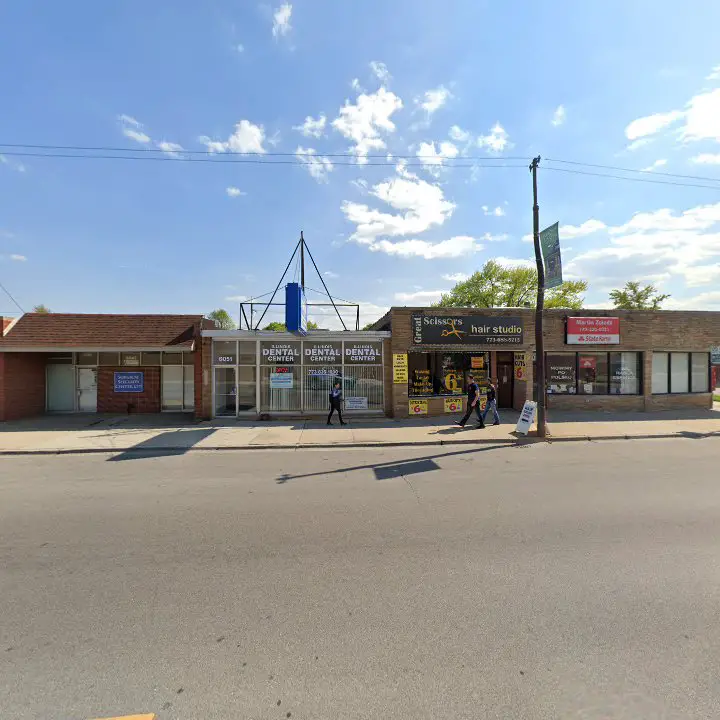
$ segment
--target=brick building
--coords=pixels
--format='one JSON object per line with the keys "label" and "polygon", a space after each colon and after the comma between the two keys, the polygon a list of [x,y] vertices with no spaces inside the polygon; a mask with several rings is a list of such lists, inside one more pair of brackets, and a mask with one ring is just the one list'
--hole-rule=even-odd
{"label": "brick building", "polygon": [[[712,407],[710,349],[720,345],[720,312],[547,310],[544,322],[548,408],[567,409],[648,411],[681,408],[708,408]],[[391,406],[394,417],[458,412],[467,376],[471,372],[482,387],[491,377],[497,381],[499,407],[521,409],[525,400],[537,398],[534,317],[533,309],[392,308],[373,328],[391,332],[394,375]]]}
{"label": "brick building", "polygon": [[47,413],[95,412],[104,413],[157,413],[162,411],[191,412],[201,405],[202,377],[199,349],[202,327],[214,324],[198,315],[109,315],[28,313],[13,322],[3,317],[0,341],[0,421],[16,419]]}

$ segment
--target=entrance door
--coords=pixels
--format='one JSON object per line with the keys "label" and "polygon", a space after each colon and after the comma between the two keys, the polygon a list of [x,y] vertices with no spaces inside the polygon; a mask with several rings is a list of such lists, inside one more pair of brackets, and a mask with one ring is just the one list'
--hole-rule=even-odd
{"label": "entrance door", "polygon": [[97,412],[97,372],[96,368],[78,368],[77,372],[78,412]]}
{"label": "entrance door", "polygon": [[499,408],[512,408],[513,404],[513,391],[514,359],[512,353],[498,353],[496,365],[497,387],[497,400]]}
{"label": "entrance door", "polygon": [[75,370],[74,366],[65,364],[51,364],[47,366],[47,412],[53,413],[72,412],[75,410],[75,392],[76,388],[75,379]]}

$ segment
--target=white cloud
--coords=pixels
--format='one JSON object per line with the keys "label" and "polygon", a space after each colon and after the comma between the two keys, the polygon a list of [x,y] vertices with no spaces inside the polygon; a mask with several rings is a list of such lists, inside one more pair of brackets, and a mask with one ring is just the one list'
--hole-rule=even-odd
{"label": "white cloud", "polygon": [[422,306],[437,302],[443,294],[448,292],[448,290],[421,290],[413,293],[399,292],[394,295],[395,300],[405,304],[410,303]]}
{"label": "white cloud", "polygon": [[712,70],[710,74],[704,79],[708,80],[720,80],[720,65],[716,65]]}
{"label": "white cloud", "polygon": [[179,151],[183,150],[182,146],[176,143],[166,141],[162,141],[157,143],[157,147],[165,153],[171,156],[178,156]]}
{"label": "white cloud", "polygon": [[273,37],[285,36],[291,29],[290,21],[292,12],[292,5],[289,3],[285,3],[273,12],[273,18],[272,33]]}
{"label": "white cloud", "polygon": [[667,165],[667,159],[659,159],[655,161],[650,165],[642,169],[642,172],[650,172],[656,170],[661,167]]}
{"label": "white cloud", "polygon": [[360,178],[362,179],[355,179],[350,181],[350,184],[357,188],[362,194],[367,194],[368,190],[368,184],[367,180]]}
{"label": "white cloud", "polygon": [[298,131],[307,137],[313,137],[318,138],[323,135],[326,126],[327,118],[322,112],[316,120],[311,116],[307,116],[303,124],[299,126],[293,126],[293,129]]}
{"label": "white cloud", "polygon": [[509,138],[508,134],[502,126],[497,122],[490,131],[488,135],[482,135],[477,138],[477,146],[483,148],[487,148],[491,151],[496,152],[501,152],[509,146]]}
{"label": "white cloud", "polygon": [[244,45],[240,43],[238,43],[235,47],[236,51],[239,53],[243,53],[245,50]]}
{"label": "white cloud", "polygon": [[416,104],[430,116],[443,106],[452,95],[448,89],[441,85],[437,88],[426,91],[422,97],[415,100]]}
{"label": "white cloud", "polygon": [[368,248],[374,252],[381,252],[402,257],[418,257],[426,259],[455,258],[474,253],[484,248],[475,238],[467,236],[456,236],[439,242],[433,242],[415,239],[392,242],[388,240],[379,240],[372,243]]}
{"label": "white cloud", "polygon": [[[241,303],[246,301],[250,299],[247,295],[235,295],[224,298],[226,302],[234,302]],[[249,308],[246,312],[249,318]]]}
{"label": "white cloud", "polygon": [[236,153],[255,154],[264,154],[266,151],[263,146],[265,135],[264,127],[261,125],[256,125],[245,119],[243,119],[235,125],[235,132],[225,141],[218,141],[210,139],[208,136],[202,136],[197,139],[206,146],[210,152],[216,152],[220,153],[228,151]]}
{"label": "white cloud", "polygon": [[27,260],[26,256],[18,254],[11,254],[10,257],[11,260],[20,262],[24,262]]}
{"label": "white cloud", "polygon": [[720,164],[720,153],[715,154],[707,153],[702,153],[698,155],[691,158],[691,162],[698,164],[707,164],[716,165]]}
{"label": "white cloud", "polygon": [[295,155],[306,168],[312,177],[319,182],[327,182],[329,172],[333,171],[333,162],[327,157],[317,155],[315,150],[311,148],[304,148],[299,146],[295,151]]}
{"label": "white cloud", "polygon": [[470,277],[466,273],[458,272],[459,273],[446,274],[442,275],[442,279],[443,279],[449,282],[456,283],[462,282],[468,279]]}
{"label": "white cloud", "polygon": [[501,234],[493,235],[489,233],[485,233],[481,239],[487,242],[502,242],[506,241],[509,237],[507,234]]}
{"label": "white cloud", "polygon": [[371,61],[369,64],[372,72],[382,84],[387,84],[391,80],[391,76],[385,63],[377,61]]}
{"label": "white cloud", "polygon": [[142,131],[143,125],[138,120],[131,116],[123,114],[118,117],[123,135],[141,144],[148,144],[151,140],[150,136]]}
{"label": "white cloud", "polygon": [[489,216],[503,217],[506,214],[504,208],[498,206],[493,209],[483,204],[482,208],[484,215]]}
{"label": "white cloud", "polygon": [[234,186],[230,186],[226,188],[226,194],[230,197],[234,198],[236,197],[245,196],[247,193]]}
{"label": "white cloud", "polygon": [[557,127],[565,123],[566,117],[566,111],[565,107],[561,103],[556,109],[553,114],[551,122],[553,126]]}
{"label": "white cloud", "polygon": [[26,168],[24,164],[12,161],[4,155],[0,153],[0,164],[7,166],[8,168],[16,171],[22,173],[26,172]]}
{"label": "white cloud", "polygon": [[639,118],[628,124],[625,129],[625,134],[628,140],[632,141],[656,134],[661,130],[676,122],[682,118],[684,114],[682,111],[675,110],[668,112],[655,114]]}
{"label": "white cloud", "polygon": [[511,258],[501,256],[493,258],[495,261],[502,266],[507,267],[514,267],[512,268],[520,267],[531,268],[536,266],[536,261],[522,258]]}
{"label": "white cloud", "polygon": [[720,291],[711,291],[698,294],[699,295],[683,298],[670,297],[663,305],[669,309],[684,310],[697,310],[720,311]]}
{"label": "white cloud", "polygon": [[327,270],[329,271],[324,271],[323,274],[324,276],[330,279],[336,279],[340,277],[337,273]]}
{"label": "white cloud", "polygon": [[471,137],[471,133],[463,129],[456,125],[453,125],[450,129],[449,133],[449,137],[453,140],[461,143],[470,141]]}
{"label": "white cloud", "polygon": [[599,220],[594,219],[590,219],[577,226],[569,225],[559,226],[559,236],[561,240],[574,238],[583,236],[598,232],[607,229],[605,223]]}
{"label": "white cloud", "polygon": [[359,243],[372,246],[379,237],[393,237],[419,234],[434,226],[442,225],[455,209],[455,205],[444,198],[443,190],[437,185],[429,183],[408,172],[399,166],[395,177],[379,183],[370,190],[369,194],[385,203],[398,212],[390,213],[370,208],[368,205],[345,201],[341,208],[346,218],[357,227],[350,238]]}
{"label": "white cloud", "polygon": [[627,151],[632,152],[652,142],[652,138],[647,137],[645,138],[640,138],[628,144],[626,148]]}
{"label": "white cloud", "polygon": [[681,138],[687,142],[691,141],[710,140],[720,142],[720,88],[708,92],[699,94],[690,99],[685,114],[685,122],[681,130]]}
{"label": "white cloud", "polygon": [[437,168],[443,166],[445,160],[457,157],[459,150],[453,143],[446,141],[439,142],[437,150],[434,141],[429,143],[423,141],[420,145],[417,152],[417,156],[421,161],[426,169],[432,172],[437,172]]}
{"label": "white cloud", "polygon": [[392,133],[396,128],[390,117],[403,106],[400,98],[390,91],[381,86],[375,93],[359,95],[355,104],[351,104],[349,100],[340,108],[338,117],[332,121],[332,127],[355,144],[351,149],[357,156],[360,164],[367,162],[367,154],[372,150],[381,150],[385,148],[385,143],[380,133]]}

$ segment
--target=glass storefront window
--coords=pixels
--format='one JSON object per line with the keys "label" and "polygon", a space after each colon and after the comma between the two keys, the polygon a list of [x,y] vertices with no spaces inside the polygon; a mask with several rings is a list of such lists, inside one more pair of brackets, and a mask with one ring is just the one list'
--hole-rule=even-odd
{"label": "glass storefront window", "polygon": [[691,358],[691,392],[709,392],[709,357],[707,353],[692,353]]}
{"label": "glass storefront window", "polygon": [[472,373],[483,393],[489,377],[490,356],[486,351],[475,353],[408,353],[408,391],[410,396],[423,396],[434,395],[445,396],[465,393],[468,375]]}
{"label": "glass storefront window", "polygon": [[555,394],[575,394],[577,386],[576,379],[576,353],[547,353],[547,378],[546,382],[548,389],[548,393]]}
{"label": "glass storefront window", "polygon": [[175,352],[169,351],[164,351],[162,354],[162,365],[182,365],[182,352],[176,351]]}
{"label": "glass storefront window", "polygon": [[237,368],[238,378],[237,384],[238,406],[238,412],[247,412],[256,411],[256,368],[253,366],[240,366]]}
{"label": "glass storefront window", "polygon": [[119,363],[119,354],[116,352],[100,352],[99,355],[99,365],[104,366],[117,366]]}
{"label": "glass storefront window", "polygon": [[161,365],[161,361],[162,357],[161,352],[142,352],[142,364],[146,366],[154,366]]}
{"label": "glass storefront window", "polygon": [[600,394],[604,395],[608,393],[608,365],[606,353],[583,353],[578,355],[578,392],[581,394]]}
{"label": "glass storefront window", "polygon": [[640,367],[641,357],[641,353],[629,352],[615,352],[610,354],[610,394],[636,395],[640,393],[640,383],[641,371]]}
{"label": "glass storefront window", "polygon": [[[346,367],[343,383],[343,395],[345,402],[345,410],[349,411],[354,407],[361,411],[367,410],[372,411],[384,411],[383,380],[383,368],[380,364],[374,366],[362,366]],[[329,403],[326,395],[326,405]]]}
{"label": "glass storefront window", "polygon": [[183,364],[189,366],[193,366],[195,363],[195,352],[183,352]]}
{"label": "glass storefront window", "polygon": [[334,383],[338,381],[342,382],[342,368],[338,366],[309,367],[305,366],[303,370],[304,388],[304,409],[307,411],[324,411],[328,409],[329,405],[329,395]]}
{"label": "glass storefront window", "polygon": [[239,349],[238,356],[238,364],[243,365],[249,365],[256,366],[256,343],[253,341],[239,341],[238,345]]}
{"label": "glass storefront window", "polygon": [[120,355],[121,366],[140,366],[141,362],[141,352],[123,352]]}
{"label": "glass storefront window", "polygon": [[321,367],[332,365],[341,365],[343,356],[341,342],[315,342],[305,341],[303,344],[303,363],[307,365]]}
{"label": "glass storefront window", "polygon": [[76,364],[84,366],[92,366],[97,365],[98,357],[98,353],[94,352],[78,352],[76,355]]}
{"label": "glass storefront window", "polygon": [[260,389],[261,397],[261,412],[297,412],[301,410],[301,369],[290,365],[278,366],[262,366],[260,370],[261,385]]}
{"label": "glass storefront window", "polygon": [[669,354],[664,352],[654,352],[652,359],[652,394],[667,394],[669,389],[668,364]]}
{"label": "glass storefront window", "polygon": [[689,393],[689,358],[688,353],[670,353],[670,393]]}
{"label": "glass storefront window", "polygon": [[301,361],[300,346],[300,342],[284,341],[261,341],[261,357],[260,361],[262,365],[299,365]]}
{"label": "glass storefront window", "polygon": [[237,341],[215,341],[213,344],[213,365],[233,365],[237,364]]}
{"label": "glass storefront window", "polygon": [[361,365],[382,364],[382,341],[371,341],[367,342],[357,341],[345,341],[344,346],[344,365]]}
{"label": "glass storefront window", "polygon": [[214,404],[215,415],[220,416],[236,415],[236,399],[237,393],[235,373],[235,368],[214,368],[215,385]]}

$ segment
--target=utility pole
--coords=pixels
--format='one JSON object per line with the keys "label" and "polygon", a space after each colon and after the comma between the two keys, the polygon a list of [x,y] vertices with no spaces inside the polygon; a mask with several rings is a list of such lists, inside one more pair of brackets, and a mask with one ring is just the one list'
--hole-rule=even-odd
{"label": "utility pole", "polygon": [[543,332],[543,319],[545,284],[545,276],[539,236],[539,215],[537,177],[537,170],[541,157],[537,156],[532,161],[529,167],[532,174],[533,190],[533,238],[538,279],[537,300],[536,304],[535,321],[536,369],[538,391],[537,396],[537,436],[543,438],[547,435],[546,412],[545,373],[544,339]]}

